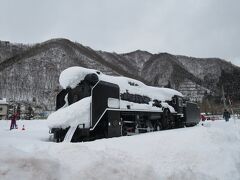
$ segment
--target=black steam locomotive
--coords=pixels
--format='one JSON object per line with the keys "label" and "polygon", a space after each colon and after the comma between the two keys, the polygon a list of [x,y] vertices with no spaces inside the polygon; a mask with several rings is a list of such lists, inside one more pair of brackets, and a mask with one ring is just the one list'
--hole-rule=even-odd
{"label": "black steam locomotive", "polygon": [[[181,93],[172,89],[164,88],[150,87],[138,81],[129,78],[109,76],[105,75],[98,71],[77,67],[67,69],[68,72],[75,70],[79,71],[80,77],[77,81],[74,86],[64,84],[64,89],[57,95],[56,102],[56,113],[61,110],[67,107],[70,109],[72,105],[81,101],[86,98],[90,98],[90,103],[85,104],[78,108],[80,109],[89,106],[89,122],[82,123],[81,117],[83,117],[80,113],[76,120],[76,117],[74,120],[75,124],[68,123],[64,123],[64,127],[59,124],[50,126],[50,132],[56,142],[67,141],[73,142],[86,141],[102,138],[106,138],[123,136],[149,132],[183,127],[196,125],[199,121],[200,117],[200,113],[197,104],[185,100]],[[54,118],[56,122],[58,120],[55,118],[63,115],[59,115]],[[76,80],[76,72],[74,77]]]}

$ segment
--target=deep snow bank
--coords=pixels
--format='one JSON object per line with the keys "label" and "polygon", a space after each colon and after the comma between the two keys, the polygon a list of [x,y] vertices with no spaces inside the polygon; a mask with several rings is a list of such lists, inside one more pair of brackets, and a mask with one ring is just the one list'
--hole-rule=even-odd
{"label": "deep snow bank", "polygon": [[62,143],[58,144],[46,141],[48,134],[48,129],[46,121],[18,121],[19,126],[25,124],[26,130],[8,130],[10,122],[0,121],[0,180],[11,179],[39,179],[43,177],[42,179],[104,179],[110,180],[119,179],[136,179],[140,180],[151,179],[169,179],[200,180],[204,179],[211,180],[219,179],[226,180],[236,180],[240,179],[240,119],[235,122],[232,120],[227,123],[223,121],[204,122],[204,126],[199,126],[191,128],[186,128],[156,132],[126,137],[115,138],[98,140],[84,143]]}
{"label": "deep snow bank", "polygon": [[48,180],[61,179],[60,171],[61,167],[58,161],[52,159],[42,155],[27,152],[22,151],[14,148],[15,147],[3,147],[5,148],[1,148],[0,153],[1,153],[0,158],[0,179],[2,180],[6,179],[7,180],[28,180],[32,179],[37,180]]}
{"label": "deep snow bank", "polygon": [[66,128],[70,126],[71,126],[75,127],[80,124],[85,124],[85,127],[88,128],[90,127],[90,106],[91,98],[89,97],[82,99],[79,101],[68,106],[64,108],[62,108],[55,112],[51,114],[50,115],[48,118],[48,122],[50,129],[51,127],[60,128]]}

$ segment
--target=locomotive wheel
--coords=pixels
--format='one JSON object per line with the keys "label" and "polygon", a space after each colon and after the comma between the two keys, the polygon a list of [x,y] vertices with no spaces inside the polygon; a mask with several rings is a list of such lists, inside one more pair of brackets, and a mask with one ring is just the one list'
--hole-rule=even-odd
{"label": "locomotive wheel", "polygon": [[127,129],[125,125],[123,123],[122,130],[122,136],[126,136],[127,134]]}
{"label": "locomotive wheel", "polygon": [[155,131],[159,131],[163,129],[162,126],[161,122],[160,121],[156,121],[158,122],[154,123],[154,128],[153,126],[154,130]]}
{"label": "locomotive wheel", "polygon": [[169,121],[170,123],[171,118],[171,114],[169,110],[170,109],[164,109],[162,118],[161,122],[163,129],[166,129],[170,128]]}
{"label": "locomotive wheel", "polygon": [[178,119],[176,122],[176,128],[183,128],[184,127],[184,123],[182,119]]}
{"label": "locomotive wheel", "polygon": [[156,130],[159,131],[163,129],[162,127],[162,124],[160,122],[158,125],[157,123]]}

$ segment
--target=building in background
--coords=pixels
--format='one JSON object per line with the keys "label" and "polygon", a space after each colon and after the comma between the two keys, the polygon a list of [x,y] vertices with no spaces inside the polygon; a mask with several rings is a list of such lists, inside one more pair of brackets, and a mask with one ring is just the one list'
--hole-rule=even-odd
{"label": "building in background", "polygon": [[195,102],[202,102],[205,95],[207,95],[211,93],[212,92],[208,89],[195,83],[190,80],[184,80],[181,84],[177,90],[181,92],[184,96],[189,97],[189,100]]}
{"label": "building in background", "polygon": [[2,98],[4,99],[0,99],[0,120],[7,119],[8,117],[8,104],[6,100],[6,98]]}

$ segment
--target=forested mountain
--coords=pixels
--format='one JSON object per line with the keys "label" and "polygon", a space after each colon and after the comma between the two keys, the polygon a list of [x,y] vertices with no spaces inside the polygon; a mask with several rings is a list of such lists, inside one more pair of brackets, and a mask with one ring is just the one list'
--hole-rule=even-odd
{"label": "forested mountain", "polygon": [[[222,73],[226,73],[228,78],[234,78],[234,82],[240,82],[239,76],[234,74],[240,74],[240,68],[224,60],[217,58],[196,58],[184,56],[173,55],[166,53],[152,54],[146,51],[137,50],[133,52],[121,54],[110,52],[96,51],[88,47],[66,39],[53,39],[45,42],[33,45],[14,44],[0,40],[0,97],[5,97],[9,100],[22,103],[28,103],[46,110],[53,110],[55,106],[55,96],[60,90],[58,79],[61,71],[72,66],[81,66],[83,67],[97,69],[107,74],[127,76],[142,81],[148,85],[161,86],[167,86],[181,91],[185,94],[189,96],[191,100],[201,101],[205,94],[210,94],[216,96],[220,95],[219,87],[226,81]],[[239,87],[237,83],[233,83],[231,94],[234,97],[235,90]]]}

